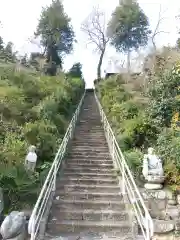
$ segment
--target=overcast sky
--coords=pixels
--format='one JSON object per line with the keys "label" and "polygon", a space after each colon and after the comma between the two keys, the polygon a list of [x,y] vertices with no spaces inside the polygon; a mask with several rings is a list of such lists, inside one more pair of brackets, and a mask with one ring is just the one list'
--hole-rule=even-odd
{"label": "overcast sky", "polygon": [[[51,0],[0,0],[0,21],[2,22],[2,26],[0,29],[0,35],[4,38],[4,42],[11,41],[15,44],[16,49],[22,53],[38,50],[33,45],[29,43],[28,39],[33,36],[34,31],[35,31],[42,6],[44,6],[51,3]],[[83,65],[83,73],[88,87],[90,87],[96,76],[96,68],[98,57],[93,51],[93,46],[86,46],[86,36],[81,32],[80,27],[82,22],[88,15],[91,11],[93,6],[99,5],[101,9],[105,11],[108,20],[112,12],[118,4],[119,0],[110,0],[112,1],[104,0],[63,0],[64,4],[65,10],[72,20],[72,24],[75,31],[78,44],[75,45],[74,52],[71,56],[66,57],[64,67],[65,69],[69,69],[74,62],[80,61]],[[169,33],[163,33],[158,36],[157,39],[158,46],[171,44],[170,45],[175,44],[177,37],[177,28],[178,24],[174,17],[180,12],[180,0],[139,0],[140,5],[144,10],[146,14],[149,18],[152,30],[155,28],[158,18],[160,3],[165,11],[163,15],[164,19],[161,25],[161,31],[165,31]],[[103,72],[107,65],[110,58],[121,56],[114,53],[116,52],[110,48],[109,48],[106,53],[103,66]]]}

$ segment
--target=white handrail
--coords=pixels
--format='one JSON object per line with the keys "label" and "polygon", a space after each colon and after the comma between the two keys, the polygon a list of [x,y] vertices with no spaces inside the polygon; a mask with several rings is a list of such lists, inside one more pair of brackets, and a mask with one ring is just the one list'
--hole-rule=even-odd
{"label": "white handrail", "polygon": [[50,195],[55,191],[56,187],[56,179],[58,171],[61,165],[62,160],[66,151],[66,149],[70,139],[73,137],[73,134],[80,111],[84,99],[85,93],[85,91],[75,112],[69,125],[65,135],[59,148],[51,167],[45,181],[43,186],[36,203],[34,207],[29,221],[28,228],[28,232],[31,236],[30,240],[34,240],[36,239],[38,234],[41,221],[44,213],[47,207],[47,205]]}
{"label": "white handrail", "polygon": [[130,202],[134,211],[135,215],[142,232],[144,239],[145,240],[150,240],[152,237],[154,232],[154,228],[153,221],[151,217],[147,208],[146,207],[143,199],[135,182],[131,172],[128,166],[120,148],[117,142],[111,127],[100,103],[95,92],[94,91],[96,102],[97,102],[101,117],[104,128],[105,134],[111,155],[114,162],[114,163],[120,171],[121,172],[122,180],[122,193],[127,195]]}

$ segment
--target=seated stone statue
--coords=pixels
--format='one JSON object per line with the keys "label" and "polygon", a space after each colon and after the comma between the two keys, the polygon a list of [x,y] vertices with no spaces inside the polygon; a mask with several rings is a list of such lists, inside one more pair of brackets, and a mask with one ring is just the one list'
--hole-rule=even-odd
{"label": "seated stone statue", "polygon": [[36,151],[35,153],[36,147],[33,145],[32,144],[29,148],[29,151],[25,159],[25,166],[28,171],[34,172],[36,165],[37,160],[37,156]]}
{"label": "seated stone statue", "polygon": [[[154,153],[154,149],[152,148],[148,148],[148,154],[144,155],[143,164],[143,172],[142,170],[143,175],[148,182],[149,184],[150,182],[152,186],[145,184],[145,187],[153,189],[163,188],[162,187],[161,183],[164,182],[164,173],[161,159]],[[155,185],[152,185],[153,184]]]}

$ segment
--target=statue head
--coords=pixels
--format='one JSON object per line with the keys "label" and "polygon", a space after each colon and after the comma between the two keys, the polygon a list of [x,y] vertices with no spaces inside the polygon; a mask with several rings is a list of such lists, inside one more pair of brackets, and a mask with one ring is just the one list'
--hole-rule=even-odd
{"label": "statue head", "polygon": [[28,152],[35,152],[36,148],[34,145],[31,145],[28,150],[30,151]]}
{"label": "statue head", "polygon": [[148,147],[148,154],[150,155],[154,154],[154,148],[150,147],[149,149]]}

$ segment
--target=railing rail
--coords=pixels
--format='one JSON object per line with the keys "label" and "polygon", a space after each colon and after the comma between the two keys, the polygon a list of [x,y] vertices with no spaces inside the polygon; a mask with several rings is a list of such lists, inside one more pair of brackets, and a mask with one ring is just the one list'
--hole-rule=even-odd
{"label": "railing rail", "polygon": [[70,139],[74,136],[73,135],[77,120],[78,119],[82,104],[84,99],[85,93],[84,93],[74,114],[65,134],[65,135],[59,148],[54,160],[47,176],[41,191],[38,198],[31,215],[28,226],[28,232],[31,236],[30,240],[36,240],[39,232],[41,221],[45,212],[50,196],[55,190],[56,188],[56,179],[58,171],[60,167]]}
{"label": "railing rail", "polygon": [[153,221],[146,206],[142,197],[135,182],[131,172],[128,166],[120,148],[117,142],[114,134],[101,105],[95,92],[96,103],[97,102],[101,117],[103,126],[104,126],[104,130],[107,141],[112,158],[115,165],[120,171],[121,175],[122,187],[122,193],[127,195],[135,214],[135,216],[140,227],[143,235],[144,240],[149,240],[152,238],[154,231]]}

